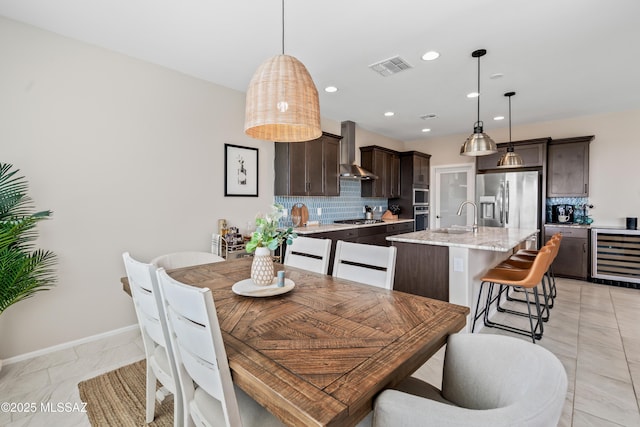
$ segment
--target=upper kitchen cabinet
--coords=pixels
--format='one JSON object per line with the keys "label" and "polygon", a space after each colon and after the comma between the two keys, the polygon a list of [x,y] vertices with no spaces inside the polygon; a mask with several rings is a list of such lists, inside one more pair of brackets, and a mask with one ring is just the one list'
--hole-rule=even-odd
{"label": "upper kitchen cabinet", "polygon": [[293,143],[275,142],[275,173],[274,192],[276,196],[339,196],[339,145],[341,136],[323,132],[321,137],[312,141]]}
{"label": "upper kitchen cabinet", "polygon": [[400,195],[400,158],[397,152],[386,148],[375,146],[360,147],[361,153],[361,166],[379,177],[374,180],[363,181],[361,187],[361,197],[370,197],[395,198]]}
{"label": "upper kitchen cabinet", "polygon": [[[522,167],[544,167],[546,159],[547,145],[552,138],[546,137],[512,142],[514,147],[514,151],[522,157],[524,163]],[[498,152],[492,155],[480,156],[476,156],[476,165],[477,171],[483,171],[497,169],[501,170],[504,168],[498,168],[498,163],[503,154],[507,152],[508,143],[501,143],[497,145],[498,147]]]}
{"label": "upper kitchen cabinet", "polygon": [[594,135],[554,140],[549,143],[548,150],[547,191],[547,197],[587,197],[589,193],[589,143],[594,139]]}
{"label": "upper kitchen cabinet", "polygon": [[410,189],[414,187],[419,188],[429,188],[430,172],[430,155],[416,151],[400,152],[400,162],[402,186],[402,191],[404,192],[405,188]]}

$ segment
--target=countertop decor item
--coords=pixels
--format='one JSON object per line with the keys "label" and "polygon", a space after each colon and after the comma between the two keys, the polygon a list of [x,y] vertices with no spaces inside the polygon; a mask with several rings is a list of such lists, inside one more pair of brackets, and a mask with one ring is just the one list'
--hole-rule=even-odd
{"label": "countertop decor item", "polygon": [[478,58],[478,80],[477,103],[477,120],[474,125],[474,132],[469,136],[460,149],[460,154],[468,156],[480,156],[493,154],[497,152],[497,145],[488,135],[483,132],[483,123],[480,119],[480,58],[487,53],[485,49],[480,49],[472,52],[472,57]]}
{"label": "countertop decor item", "polygon": [[296,203],[291,209],[291,217],[292,223],[294,227],[304,226],[308,223],[309,215],[308,209],[304,203]]}
{"label": "countertop decor item", "polygon": [[515,153],[514,148],[512,143],[511,122],[511,97],[515,95],[515,92],[508,92],[503,95],[509,98],[509,142],[506,153],[502,155],[498,162],[497,166],[503,168],[508,168],[519,167],[523,166],[524,162],[521,156],[517,153]]}
{"label": "countertop decor item", "polygon": [[282,0],[282,54],[271,57],[261,64],[253,75],[246,93],[245,123],[244,127],[246,135],[258,139],[282,142],[303,142],[313,140],[321,136],[320,114],[319,99],[317,89],[306,67],[297,58],[284,54],[284,0]]}
{"label": "countertop decor item", "polygon": [[278,279],[274,277],[271,283],[265,286],[257,286],[252,279],[246,279],[235,283],[232,287],[233,292],[238,295],[250,297],[266,297],[278,295],[286,293],[290,291],[295,287],[295,283],[291,279],[285,278],[283,286],[278,286],[277,281]]}
{"label": "countertop decor item", "polygon": [[284,213],[284,207],[279,204],[273,204],[270,213],[263,215],[259,214],[256,218],[256,230],[251,234],[251,239],[246,245],[246,251],[250,253],[255,251],[251,271],[251,277],[256,285],[265,286],[270,285],[274,277],[274,272],[273,261],[271,257],[271,251],[276,250],[285,240],[289,245],[297,235],[291,227],[282,230],[279,226],[279,221],[282,217]]}

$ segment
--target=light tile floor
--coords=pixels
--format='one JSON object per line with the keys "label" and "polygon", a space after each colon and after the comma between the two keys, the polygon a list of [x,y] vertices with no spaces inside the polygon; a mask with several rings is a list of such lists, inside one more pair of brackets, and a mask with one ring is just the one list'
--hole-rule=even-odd
{"label": "light tile floor", "polygon": [[[559,427],[616,426],[640,426],[640,290],[613,287],[566,279],[558,279],[558,296],[540,344],[556,354],[565,367],[569,380],[569,387]],[[80,413],[41,411],[40,404],[80,403],[77,386],[78,382],[144,358],[143,346],[137,329],[128,332],[21,362],[3,366],[0,376],[0,403],[7,402],[15,406],[33,402],[37,407],[36,413],[14,412],[0,412],[0,426],[12,427],[23,426],[89,426],[86,414]],[[440,386],[443,349],[413,375]],[[482,333],[499,333],[519,337],[503,331],[485,328]]]}

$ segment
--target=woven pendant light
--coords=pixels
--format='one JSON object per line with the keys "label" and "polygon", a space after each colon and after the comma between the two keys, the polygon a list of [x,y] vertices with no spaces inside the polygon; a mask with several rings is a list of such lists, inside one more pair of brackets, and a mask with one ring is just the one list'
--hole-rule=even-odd
{"label": "woven pendant light", "polygon": [[512,143],[511,130],[511,98],[516,92],[508,92],[503,95],[509,98],[509,143],[507,148],[507,152],[503,154],[498,162],[497,166],[503,168],[511,168],[523,166],[524,162],[521,156],[517,153],[515,153],[514,148]]}
{"label": "woven pendant light", "polygon": [[322,134],[320,122],[320,113],[318,91],[306,67],[295,57],[284,54],[284,0],[282,0],[282,54],[270,58],[261,64],[255,72],[249,84],[246,95],[245,120],[244,130],[248,136],[258,139],[282,142],[302,142],[319,138]]}
{"label": "woven pendant light", "polygon": [[461,155],[472,156],[480,156],[493,154],[497,152],[497,145],[488,135],[483,132],[483,123],[480,119],[480,58],[486,54],[486,50],[480,49],[473,52],[471,57],[478,58],[478,86],[477,109],[477,121],[474,125],[474,133],[469,136],[461,147],[460,152]]}

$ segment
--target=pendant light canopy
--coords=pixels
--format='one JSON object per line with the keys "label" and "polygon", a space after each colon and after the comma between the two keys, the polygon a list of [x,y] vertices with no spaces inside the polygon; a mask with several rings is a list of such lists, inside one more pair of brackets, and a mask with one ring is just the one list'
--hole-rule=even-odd
{"label": "pendant light canopy", "polygon": [[508,92],[503,95],[509,98],[509,142],[506,153],[502,155],[497,165],[498,167],[507,168],[519,167],[523,166],[524,162],[521,156],[514,152],[514,148],[512,143],[511,128],[511,97],[515,95],[515,92]]}
{"label": "pendant light canopy", "polygon": [[248,136],[258,139],[282,142],[302,142],[319,138],[322,134],[320,122],[320,113],[318,91],[307,69],[299,60],[294,57],[284,54],[284,0],[282,0],[282,54],[269,58],[258,67],[249,84],[246,95],[245,120],[244,130]]}
{"label": "pendant light canopy", "polygon": [[485,48],[472,52],[472,57],[478,58],[478,85],[477,108],[477,121],[474,125],[474,132],[466,140],[460,150],[460,155],[477,156],[489,155],[497,152],[497,145],[488,135],[483,132],[483,123],[480,119],[480,58],[486,54]]}

